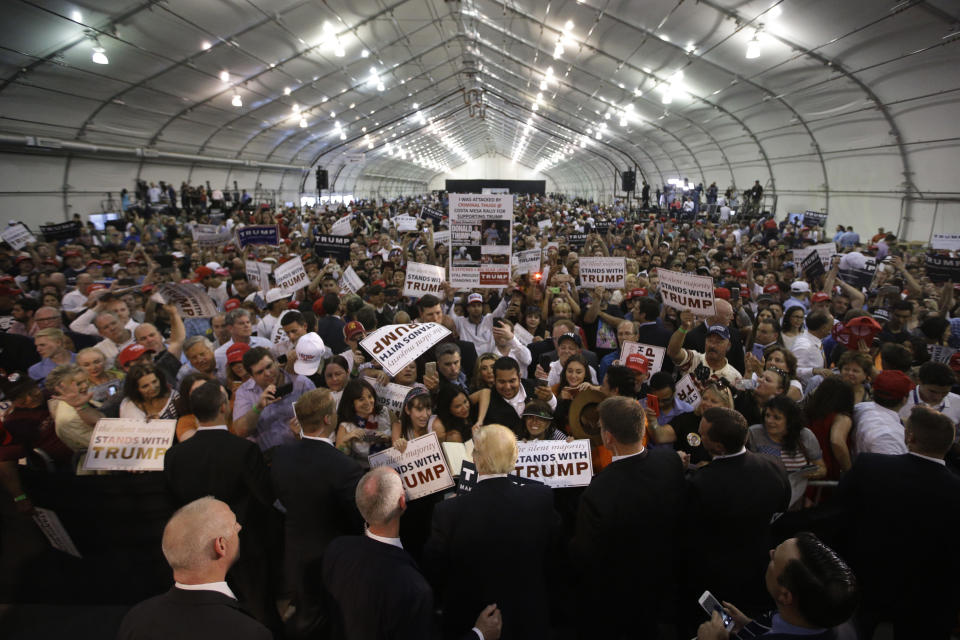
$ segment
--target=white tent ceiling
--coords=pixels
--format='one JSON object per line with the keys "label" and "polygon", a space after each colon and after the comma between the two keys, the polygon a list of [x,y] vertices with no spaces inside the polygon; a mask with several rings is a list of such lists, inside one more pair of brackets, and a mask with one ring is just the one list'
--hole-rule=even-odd
{"label": "white tent ceiling", "polygon": [[[66,1],[7,0],[0,32],[0,131],[7,146],[26,136],[256,162],[291,167],[327,166],[335,188],[350,189],[364,181],[394,180],[420,190],[434,177],[483,154],[497,154],[549,176],[558,189],[591,195],[614,192],[614,173],[635,166],[655,186],[675,177],[745,187],[757,179],[796,206],[832,209],[831,196],[913,196],[954,191],[958,132],[956,98],[960,85],[958,3],[946,0],[679,0],[519,2],[511,0],[353,0],[273,0]],[[110,64],[96,64],[90,59],[95,35]],[[755,37],[761,54],[748,60],[744,52]],[[923,174],[950,159],[950,170]],[[313,184],[304,171],[301,186]]]}

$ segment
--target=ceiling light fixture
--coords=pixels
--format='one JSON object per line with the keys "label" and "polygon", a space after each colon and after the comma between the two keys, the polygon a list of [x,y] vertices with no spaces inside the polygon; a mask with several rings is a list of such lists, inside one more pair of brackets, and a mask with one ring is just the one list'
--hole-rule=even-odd
{"label": "ceiling light fixture", "polygon": [[308,123],[305,117],[301,117],[299,124],[300,128],[307,128],[308,124]]}
{"label": "ceiling light fixture", "polygon": [[102,65],[108,65],[109,61],[105,53],[105,49],[101,46],[97,38],[94,36],[93,41],[92,54],[91,58],[94,63]]}
{"label": "ceiling light fixture", "polygon": [[203,41],[201,45],[203,51],[209,50],[212,46],[212,44],[208,41]]}
{"label": "ceiling light fixture", "polygon": [[243,106],[242,99],[239,93],[234,93],[231,103],[234,107],[238,107],[238,108]]}
{"label": "ceiling light fixture", "polygon": [[762,23],[755,32],[753,38],[748,42],[745,54],[745,59],[755,59],[760,57],[761,53],[761,45],[759,39],[759,35],[763,27]]}
{"label": "ceiling light fixture", "polygon": [[227,83],[230,81],[230,75],[228,71],[224,70],[220,72],[219,77],[222,82]]}
{"label": "ceiling light fixture", "polygon": [[76,22],[81,23],[82,23],[83,19],[82,13],[77,10],[75,10],[71,12],[71,19]]}
{"label": "ceiling light fixture", "polygon": [[368,58],[370,54],[369,50],[365,49],[364,48],[361,52],[361,57],[364,58]]}
{"label": "ceiling light fixture", "polygon": [[291,88],[289,87],[285,87],[283,92],[285,96],[289,96],[291,93]]}

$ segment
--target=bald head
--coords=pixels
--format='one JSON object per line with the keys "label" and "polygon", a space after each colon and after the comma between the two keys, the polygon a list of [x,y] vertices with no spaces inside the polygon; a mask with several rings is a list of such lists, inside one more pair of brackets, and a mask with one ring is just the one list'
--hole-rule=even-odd
{"label": "bald head", "polygon": [[217,563],[220,558],[214,546],[220,538],[233,538],[239,530],[239,526],[233,513],[227,504],[212,497],[209,496],[195,500],[176,511],[165,527],[162,540],[162,551],[168,563],[174,571],[203,572]]}
{"label": "bald head", "polygon": [[715,298],[715,315],[707,321],[712,325],[717,325],[728,326],[734,316],[733,306],[727,301],[721,298]]}

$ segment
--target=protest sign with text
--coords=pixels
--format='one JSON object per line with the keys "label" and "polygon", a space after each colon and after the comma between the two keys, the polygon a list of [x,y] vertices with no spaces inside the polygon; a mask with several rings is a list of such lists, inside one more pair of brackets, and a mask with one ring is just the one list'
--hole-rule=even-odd
{"label": "protest sign with text", "polygon": [[353,230],[351,224],[352,214],[347,214],[349,215],[340,218],[331,226],[331,234],[337,236],[349,236],[353,234]]}
{"label": "protest sign with text", "polygon": [[364,286],[364,282],[350,264],[342,274],[338,283],[342,290],[355,294]]}
{"label": "protest sign with text", "polygon": [[432,432],[409,441],[403,454],[394,447],[369,456],[369,461],[371,468],[386,466],[393,468],[401,477],[405,492],[408,500],[413,500],[448,489],[454,485],[453,478],[436,434]]}
{"label": "protest sign with text", "polygon": [[315,236],[314,246],[313,247],[315,255],[319,257],[329,257],[344,260],[349,259],[350,255],[350,246],[353,241],[352,236],[347,236],[327,235],[321,234]]}
{"label": "protest sign with text", "polygon": [[675,394],[678,399],[689,404],[695,408],[701,403],[701,395],[699,389],[689,374],[687,374],[676,383],[675,390]]}
{"label": "protest sign with text", "polygon": [[162,471],[165,454],[172,444],[176,426],[176,420],[158,420],[144,421],[129,419],[102,418],[97,423],[93,431],[83,465],[83,470],[96,471]]}
{"label": "protest sign with text", "polygon": [[193,226],[192,232],[194,243],[198,248],[205,249],[213,249],[220,248],[232,242],[233,238],[231,231],[225,227],[214,225],[198,224]]}
{"label": "protest sign with text", "polygon": [[817,253],[821,263],[825,269],[829,268],[832,263],[832,257],[837,254],[836,245],[830,242],[793,250],[793,262],[797,265],[801,265],[810,253]]}
{"label": "protest sign with text", "polygon": [[416,217],[406,214],[402,214],[393,218],[392,222],[396,227],[398,232],[418,231],[418,220]]}
{"label": "protest sign with text", "polygon": [[[859,290],[869,289],[877,272],[877,266],[875,258],[867,258],[863,261],[862,266],[846,266],[842,261],[837,275],[840,279],[850,285]],[[845,258],[853,255],[853,253],[845,254]],[[847,264],[851,265],[855,263],[851,261]]]}
{"label": "protest sign with text", "polygon": [[539,248],[535,248],[518,252],[513,255],[513,272],[519,275],[532,273],[540,271],[542,252]]}
{"label": "protest sign with text", "polygon": [[437,231],[433,234],[434,242],[434,246],[441,245],[450,245],[450,232],[447,228],[447,230]]}
{"label": "protest sign with text", "polygon": [[446,280],[446,271],[444,267],[410,261],[407,266],[402,296],[420,297],[426,294],[437,294],[443,292],[443,286]]}
{"label": "protest sign with text", "polygon": [[660,371],[662,367],[666,352],[666,348],[662,347],[630,341],[625,341],[622,346],[619,360],[621,365],[625,365],[627,358],[634,353],[642,354],[647,360],[649,364],[649,374],[652,375]]}
{"label": "protest sign with text", "polygon": [[8,244],[15,250],[19,250],[28,244],[36,242],[36,238],[32,234],[21,222],[15,225],[9,226],[0,233],[0,238]]}
{"label": "protest sign with text", "polygon": [[931,248],[937,250],[960,251],[960,234],[934,234],[931,241]]}
{"label": "protest sign with text", "polygon": [[76,238],[80,236],[82,229],[82,222],[75,220],[73,221],[55,224],[46,224],[40,226],[40,230],[46,241],[68,240]]}
{"label": "protest sign with text", "polygon": [[406,395],[413,388],[395,383],[388,383],[384,385],[375,384],[374,387],[377,397],[386,408],[399,414],[403,412],[403,405]]}
{"label": "protest sign with text", "polygon": [[812,251],[800,262],[801,272],[807,278],[812,279],[825,273],[825,269],[819,254],[814,251]]}
{"label": "protest sign with text", "polygon": [[477,288],[500,288],[509,284],[511,273],[511,257],[513,212],[513,196],[504,195],[450,194],[449,214],[451,235],[450,252],[450,282],[454,287]]}
{"label": "protest sign with text", "polygon": [[240,248],[250,245],[257,245],[276,246],[280,244],[280,238],[279,227],[276,225],[257,225],[253,226],[247,226],[236,231],[237,243]]}
{"label": "protest sign with text", "polygon": [[584,439],[571,442],[560,440],[543,440],[517,443],[518,457],[514,472],[517,476],[538,480],[553,488],[577,487],[589,485],[593,475],[590,441]]}
{"label": "protest sign with text", "polygon": [[246,279],[258,290],[265,291],[270,288],[270,284],[269,277],[272,271],[272,266],[268,263],[259,262],[246,259],[245,264]]}
{"label": "protest sign with text", "polygon": [[421,209],[419,216],[420,220],[430,220],[435,228],[442,220],[443,214],[442,210],[430,207],[424,205]]}
{"label": "protest sign with text", "polygon": [[598,287],[610,289],[617,289],[625,287],[626,265],[626,259],[622,257],[581,257],[579,261],[580,269],[581,286],[588,289]]}
{"label": "protest sign with text", "polygon": [[274,277],[276,284],[286,295],[290,295],[303,288],[309,286],[309,278],[304,268],[301,258],[298,256],[277,266],[274,271]]}
{"label": "protest sign with text", "polygon": [[33,519],[53,548],[78,558],[83,558],[59,518],[54,511],[45,508],[35,507],[33,515]]}
{"label": "protest sign with text", "polygon": [[714,315],[714,288],[713,279],[708,276],[700,276],[662,269],[656,270],[659,281],[659,287],[664,303],[669,307],[681,310],[689,309],[696,315],[701,317]]}
{"label": "protest sign with text", "polygon": [[404,367],[452,332],[439,323],[413,323],[411,324],[389,325],[373,330],[360,342],[360,346],[391,376],[396,376]]}
{"label": "protest sign with text", "polygon": [[945,282],[949,280],[955,283],[960,282],[960,257],[951,257],[928,252],[925,259],[925,271],[931,282],[938,284]]}
{"label": "protest sign with text", "polygon": [[164,283],[157,286],[157,292],[165,301],[176,305],[184,319],[193,318],[211,318],[218,313],[216,304],[201,286],[193,284],[178,284]]}

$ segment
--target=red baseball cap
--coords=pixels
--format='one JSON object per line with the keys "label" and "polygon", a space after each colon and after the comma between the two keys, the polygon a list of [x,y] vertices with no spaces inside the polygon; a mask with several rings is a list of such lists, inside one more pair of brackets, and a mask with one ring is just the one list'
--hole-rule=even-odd
{"label": "red baseball cap", "polygon": [[811,302],[816,303],[828,301],[830,298],[828,294],[823,292],[818,292],[813,294],[811,298]]}
{"label": "red baseball cap", "polygon": [[874,396],[879,396],[891,400],[898,400],[904,398],[914,389],[915,385],[904,372],[897,370],[884,370],[878,374],[874,380],[872,389]]}
{"label": "red baseball cap", "polygon": [[196,269],[195,273],[195,277],[194,281],[197,282],[201,281],[204,279],[215,275],[215,270],[205,266],[201,266]]}
{"label": "red baseball cap", "polygon": [[234,298],[230,298],[225,302],[224,306],[224,310],[228,312],[240,307],[242,303],[240,299]]}
{"label": "red baseball cap", "polygon": [[779,294],[780,292],[779,286],[775,284],[769,284],[763,287],[763,292],[766,294]]}
{"label": "red baseball cap", "polygon": [[228,364],[239,362],[242,362],[243,356],[251,347],[246,343],[235,343],[227,349],[227,360]]}
{"label": "red baseball cap", "polygon": [[348,340],[352,339],[359,335],[361,338],[365,331],[363,325],[359,322],[354,320],[347,323],[344,328],[344,338]]}
{"label": "red baseball cap", "polygon": [[715,288],[714,293],[715,297],[725,300],[730,300],[731,296],[730,290],[724,287]]}
{"label": "red baseball cap", "polygon": [[121,351],[118,356],[118,361],[121,366],[125,366],[138,359],[149,351],[142,344],[135,343],[128,346]]}
{"label": "red baseball cap", "polygon": [[644,355],[637,353],[635,353],[628,356],[626,360],[625,366],[639,373],[648,373],[650,364],[649,360]]}

